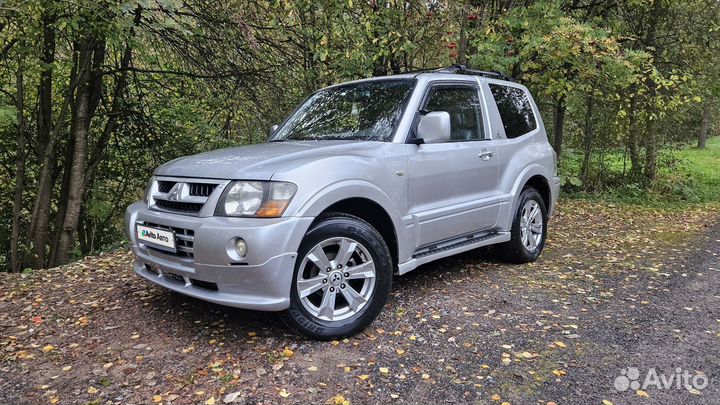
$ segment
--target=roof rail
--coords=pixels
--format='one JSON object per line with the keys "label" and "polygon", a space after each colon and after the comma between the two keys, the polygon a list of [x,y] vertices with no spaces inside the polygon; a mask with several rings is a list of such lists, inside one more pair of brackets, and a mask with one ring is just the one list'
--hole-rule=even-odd
{"label": "roof rail", "polygon": [[438,72],[442,72],[458,74],[462,74],[473,75],[504,80],[512,81],[512,78],[509,77],[500,72],[494,71],[488,71],[469,69],[464,65],[460,64],[456,64],[446,68],[442,68],[435,70]]}

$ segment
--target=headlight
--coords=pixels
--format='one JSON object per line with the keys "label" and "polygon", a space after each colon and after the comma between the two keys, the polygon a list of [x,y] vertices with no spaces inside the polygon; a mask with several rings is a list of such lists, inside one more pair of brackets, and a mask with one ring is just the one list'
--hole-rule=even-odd
{"label": "headlight", "polygon": [[152,187],[155,181],[155,176],[151,176],[146,185],[143,196],[143,202],[147,203],[148,202],[150,197],[150,193],[152,192]]}
{"label": "headlight", "polygon": [[220,199],[216,211],[216,215],[223,216],[255,217],[272,218],[281,217],[297,190],[296,184],[285,182],[247,181],[237,181],[231,183],[227,186]]}

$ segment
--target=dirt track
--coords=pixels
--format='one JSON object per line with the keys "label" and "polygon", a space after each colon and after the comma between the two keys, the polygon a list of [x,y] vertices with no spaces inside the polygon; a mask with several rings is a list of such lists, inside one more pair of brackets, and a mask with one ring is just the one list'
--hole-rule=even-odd
{"label": "dirt track", "polygon": [[[679,213],[564,200],[551,224],[549,243],[539,262],[526,266],[512,266],[495,261],[489,248],[432,263],[394,281],[393,296],[378,320],[361,336],[339,342],[314,342],[289,334],[272,314],[244,311],[201,302],[147,284],[130,272],[130,255],[124,251],[101,255],[61,268],[24,275],[1,275],[0,291],[0,403],[222,403],[226,399],[241,403],[437,403],[588,404],[609,401],[615,404],[720,403],[720,216],[716,210],[700,207]],[[709,385],[701,390],[650,388],[617,392],[613,384],[622,369],[637,367],[643,380],[650,366],[668,378],[678,366],[694,375],[703,371]]]}

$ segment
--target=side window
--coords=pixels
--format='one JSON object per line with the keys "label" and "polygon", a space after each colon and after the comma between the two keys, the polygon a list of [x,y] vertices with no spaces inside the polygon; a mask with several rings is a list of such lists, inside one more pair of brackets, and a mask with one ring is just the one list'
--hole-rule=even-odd
{"label": "side window", "polygon": [[474,86],[454,85],[436,85],[431,88],[430,93],[423,109],[425,113],[436,111],[444,111],[449,113],[451,122],[451,141],[470,141],[483,139],[482,121],[478,91]]}
{"label": "side window", "polygon": [[527,94],[523,90],[518,88],[495,84],[489,84],[494,99],[498,108],[503,124],[507,139],[515,138],[523,135],[537,128],[537,123]]}

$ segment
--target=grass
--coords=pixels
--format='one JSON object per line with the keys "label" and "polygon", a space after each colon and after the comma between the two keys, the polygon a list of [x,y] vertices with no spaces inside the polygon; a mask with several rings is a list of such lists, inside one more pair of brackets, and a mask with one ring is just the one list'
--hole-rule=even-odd
{"label": "grass", "polygon": [[[690,205],[701,204],[720,205],[720,136],[708,139],[705,149],[699,149],[693,145],[688,145],[674,149],[664,149],[660,155],[657,179],[650,188],[643,188],[636,184],[609,187],[604,191],[591,193],[572,190],[572,186],[563,188],[564,197],[670,209],[684,209]],[[609,177],[620,178],[624,169],[623,156],[620,152],[606,156],[606,169]],[[561,175],[569,173],[568,177],[579,172],[580,162],[579,156],[570,153],[561,164]]]}

